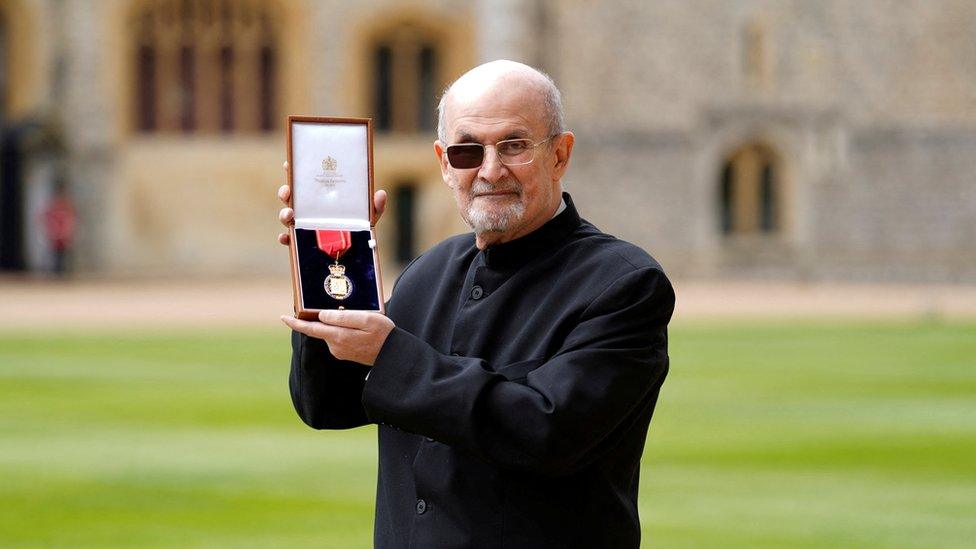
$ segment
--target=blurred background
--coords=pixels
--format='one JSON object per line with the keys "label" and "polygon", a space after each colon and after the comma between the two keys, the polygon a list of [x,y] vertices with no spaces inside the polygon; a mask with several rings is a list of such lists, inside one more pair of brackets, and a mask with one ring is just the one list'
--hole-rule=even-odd
{"label": "blurred background", "polygon": [[441,182],[432,151],[436,102],[443,87],[472,65],[499,57],[524,61],[550,72],[564,93],[567,120],[579,139],[567,185],[587,218],[606,230],[647,247],[677,277],[757,277],[796,280],[976,282],[976,4],[968,0],[595,2],[591,1],[390,1],[176,0],[142,1],[3,0],[0,10],[0,119],[2,126],[0,268],[11,273],[53,270],[51,203],[63,187],[75,210],[67,267],[80,273],[114,275],[282,274],[288,267],[276,246],[275,189],[283,181],[284,119],[289,114],[368,116],[376,123],[376,185],[391,192],[391,215],[380,227],[388,273],[445,236],[464,230]]}
{"label": "blurred background", "polygon": [[387,290],[405,263],[446,236],[465,231],[432,151],[440,91],[466,69],[498,57],[524,61],[550,73],[562,91],[568,124],[578,139],[565,186],[589,221],[652,252],[675,281],[679,300],[672,333],[672,368],[649,439],[640,493],[645,540],[665,546],[966,546],[976,532],[976,173],[976,3],[971,0],[475,0],[0,0],[0,509],[0,546],[267,545],[369,546],[375,469],[374,430],[316,434],[299,425],[287,397],[288,336],[276,318],[292,307],[287,250],[277,244],[277,187],[284,182],[284,120],[290,114],[373,117],[375,186],[390,191],[389,208],[378,228]]}

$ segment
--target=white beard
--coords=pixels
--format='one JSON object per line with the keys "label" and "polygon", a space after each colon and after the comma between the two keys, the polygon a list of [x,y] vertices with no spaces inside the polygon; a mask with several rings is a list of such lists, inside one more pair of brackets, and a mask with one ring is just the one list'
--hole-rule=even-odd
{"label": "white beard", "polygon": [[469,205],[466,211],[465,220],[477,235],[486,232],[505,232],[511,229],[517,222],[521,220],[525,212],[525,206],[520,200],[501,207],[483,208],[478,206],[479,200],[475,198],[475,194],[490,192],[499,188],[512,189],[521,196],[522,189],[521,184],[513,180],[507,183],[503,182],[498,186],[494,186],[482,180],[475,180],[469,193]]}

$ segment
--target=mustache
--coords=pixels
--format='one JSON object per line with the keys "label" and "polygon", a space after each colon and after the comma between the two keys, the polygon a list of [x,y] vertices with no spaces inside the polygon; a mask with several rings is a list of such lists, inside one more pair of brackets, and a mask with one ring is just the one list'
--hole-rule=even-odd
{"label": "mustache", "polygon": [[471,196],[495,192],[512,192],[521,195],[522,191],[522,184],[516,180],[505,180],[501,181],[496,184],[492,184],[481,178],[477,178],[472,184],[469,194]]}

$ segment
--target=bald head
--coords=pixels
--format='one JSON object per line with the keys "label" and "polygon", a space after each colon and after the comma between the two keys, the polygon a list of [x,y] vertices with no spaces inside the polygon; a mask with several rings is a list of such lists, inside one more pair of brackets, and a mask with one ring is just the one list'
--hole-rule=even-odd
{"label": "bald head", "polygon": [[446,89],[438,106],[438,139],[446,143],[447,137],[446,112],[450,110],[450,103],[455,100],[467,103],[475,100],[479,97],[505,90],[530,88],[536,92],[534,96],[538,101],[538,105],[526,105],[529,109],[541,108],[550,136],[564,131],[564,122],[561,95],[553,80],[545,73],[527,65],[509,60],[496,60],[477,66],[461,76]]}

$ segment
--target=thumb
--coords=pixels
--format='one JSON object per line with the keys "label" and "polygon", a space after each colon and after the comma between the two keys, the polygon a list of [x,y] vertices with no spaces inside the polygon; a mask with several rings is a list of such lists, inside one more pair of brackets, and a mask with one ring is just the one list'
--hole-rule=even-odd
{"label": "thumb", "polygon": [[379,221],[385,210],[386,205],[387,201],[387,194],[385,190],[379,190],[374,193],[373,202],[374,209],[375,215],[375,221]]}

